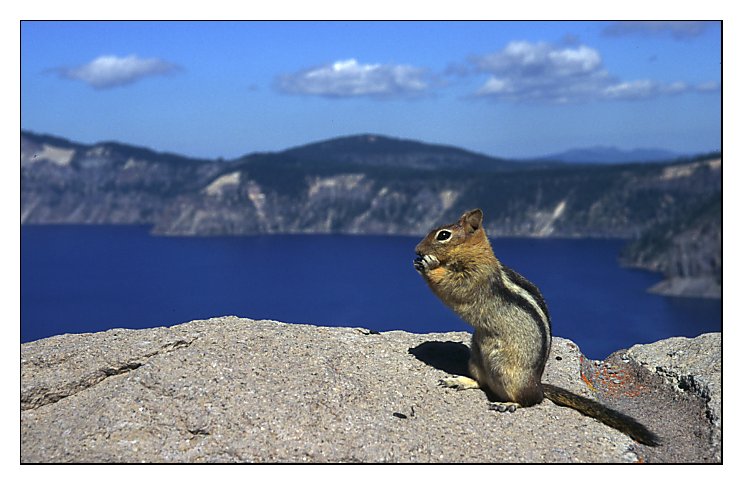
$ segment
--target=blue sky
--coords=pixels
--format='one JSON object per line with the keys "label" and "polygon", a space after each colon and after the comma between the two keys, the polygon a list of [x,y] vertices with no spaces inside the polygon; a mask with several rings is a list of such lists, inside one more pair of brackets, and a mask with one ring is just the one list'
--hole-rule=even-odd
{"label": "blue sky", "polygon": [[23,22],[21,26],[21,128],[89,143],[109,139],[197,157],[232,158],[256,151],[273,151],[323,139],[359,133],[373,133],[457,146],[497,156],[528,157],[579,147],[605,145],[628,149],[643,147],[663,148],[686,154],[721,149],[721,36],[719,23],[683,22],[622,23],[604,22],[311,22]]}

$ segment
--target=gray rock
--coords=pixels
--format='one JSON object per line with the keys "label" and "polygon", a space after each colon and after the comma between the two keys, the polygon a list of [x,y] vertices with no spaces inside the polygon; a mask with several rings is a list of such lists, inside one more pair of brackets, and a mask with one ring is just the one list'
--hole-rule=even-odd
{"label": "gray rock", "polygon": [[[622,385],[596,379],[606,368],[584,358],[575,343],[556,337],[543,380],[606,402],[642,421],[663,437],[673,436],[673,444],[653,449],[636,443],[623,434],[573,410],[547,402],[511,413],[489,411],[487,397],[480,390],[458,391],[438,386],[440,378],[466,372],[469,333],[414,334],[400,331],[378,333],[356,328],[334,328],[224,317],[161,328],[57,336],[21,345],[21,462],[548,462],[707,462],[720,460],[706,439],[719,427],[697,412],[715,400],[702,397],[688,385],[685,390],[666,382],[673,369],[710,389],[710,397],[720,386],[719,374],[680,356],[659,375],[655,372],[658,350],[641,345],[610,361]],[[668,349],[703,349],[696,339],[679,341]],[[678,410],[669,417],[665,411],[667,401],[680,398]]]}
{"label": "gray rock", "polygon": [[671,338],[651,344],[634,346],[627,352],[627,356],[658,375],[663,377],[668,384],[679,393],[698,396],[704,404],[703,413],[709,423],[711,432],[708,437],[709,449],[717,461],[721,461],[722,421],[721,337],[721,333],[707,333],[693,339],[682,337]]}

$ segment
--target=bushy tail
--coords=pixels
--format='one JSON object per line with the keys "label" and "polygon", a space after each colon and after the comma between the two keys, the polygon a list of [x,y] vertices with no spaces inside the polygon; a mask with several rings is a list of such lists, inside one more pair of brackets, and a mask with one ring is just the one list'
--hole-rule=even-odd
{"label": "bushy tail", "polygon": [[651,446],[658,446],[662,443],[658,436],[633,418],[605,406],[594,400],[580,396],[562,388],[543,383],[544,394],[546,398],[558,405],[572,408],[626,434],[640,443]]}

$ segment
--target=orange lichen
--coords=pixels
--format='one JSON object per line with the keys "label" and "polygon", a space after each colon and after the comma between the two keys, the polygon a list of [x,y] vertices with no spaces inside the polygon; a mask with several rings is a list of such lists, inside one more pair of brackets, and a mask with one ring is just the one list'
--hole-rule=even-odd
{"label": "orange lichen", "polygon": [[581,355],[581,378],[594,392],[599,388],[607,395],[635,398],[640,396],[647,392],[648,388],[638,383],[631,372],[626,368],[621,367],[617,363],[607,364],[592,368],[585,363]]}
{"label": "orange lichen", "polygon": [[584,358],[582,354],[580,357],[580,376],[581,378],[586,384],[592,392],[596,392],[596,389],[592,382],[590,381],[588,377],[584,371]]}

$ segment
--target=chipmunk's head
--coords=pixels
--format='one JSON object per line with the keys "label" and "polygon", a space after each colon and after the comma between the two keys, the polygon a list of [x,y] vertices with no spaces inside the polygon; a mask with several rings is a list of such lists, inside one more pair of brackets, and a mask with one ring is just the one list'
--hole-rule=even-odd
{"label": "chipmunk's head", "polygon": [[483,212],[479,208],[464,213],[456,223],[441,226],[431,231],[415,248],[417,257],[414,262],[414,267],[421,273],[427,270],[431,270],[437,267],[460,263],[464,264],[476,261],[483,257],[492,256],[492,252],[484,230],[482,226],[483,218]]}

